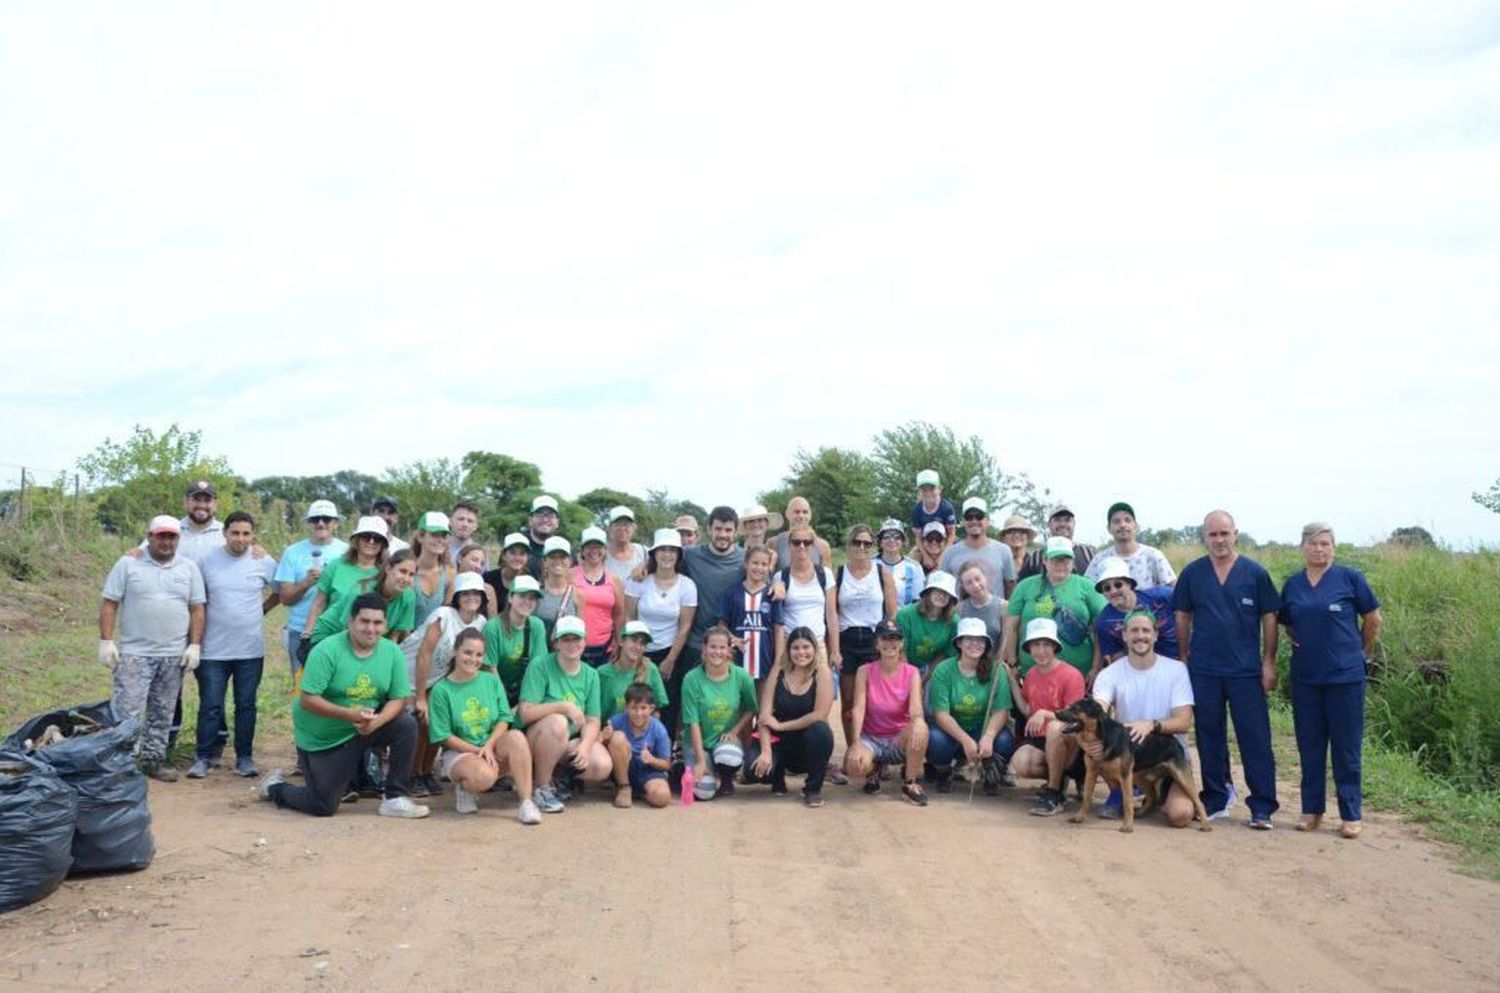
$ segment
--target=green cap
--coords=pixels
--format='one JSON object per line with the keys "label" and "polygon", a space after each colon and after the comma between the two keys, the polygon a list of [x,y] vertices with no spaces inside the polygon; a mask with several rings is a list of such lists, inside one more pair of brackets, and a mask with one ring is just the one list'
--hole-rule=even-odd
{"label": "green cap", "polygon": [[450,534],[450,521],[446,514],[436,511],[429,511],[422,515],[417,526],[418,530],[429,533],[438,534]]}
{"label": "green cap", "polygon": [[1106,515],[1106,524],[1109,524],[1116,513],[1122,510],[1130,514],[1131,518],[1136,518],[1136,514],[1133,507],[1130,503],[1122,501],[1117,501],[1110,506]]}

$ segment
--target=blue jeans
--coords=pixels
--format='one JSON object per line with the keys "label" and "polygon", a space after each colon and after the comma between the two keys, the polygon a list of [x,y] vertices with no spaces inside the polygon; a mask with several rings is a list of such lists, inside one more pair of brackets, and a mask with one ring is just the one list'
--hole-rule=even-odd
{"label": "blue jeans", "polygon": [[1323,814],[1326,808],[1326,768],[1331,745],[1333,774],[1340,817],[1345,821],[1361,820],[1362,735],[1364,719],[1365,685],[1363,681],[1329,685],[1309,685],[1293,681],[1291,687],[1296,739],[1302,768],[1301,781],[1302,813]]}
{"label": "blue jeans", "polygon": [[200,700],[197,724],[196,758],[206,760],[212,758],[216,749],[221,747],[219,733],[225,722],[224,702],[228,685],[233,680],[235,750],[237,758],[251,758],[257,713],[256,699],[263,670],[263,658],[232,660],[217,660],[203,659],[195,672],[198,684]]}
{"label": "blue jeans", "polygon": [[1190,666],[1189,671],[1195,702],[1196,743],[1200,761],[1202,786],[1201,797],[1207,812],[1214,813],[1223,809],[1227,801],[1226,784],[1230,781],[1227,719],[1232,719],[1245,777],[1250,793],[1247,802],[1252,818],[1269,818],[1277,809],[1274,754],[1272,750],[1267,699],[1259,675],[1227,676],[1200,673]]}
{"label": "blue jeans", "polygon": [[[964,756],[963,750],[957,741],[943,731],[934,723],[929,723],[929,740],[927,752],[927,762],[940,769],[949,766]],[[995,759],[1003,766],[1007,765],[1016,748],[1016,744],[1011,727],[1005,726],[995,737],[993,749]]]}

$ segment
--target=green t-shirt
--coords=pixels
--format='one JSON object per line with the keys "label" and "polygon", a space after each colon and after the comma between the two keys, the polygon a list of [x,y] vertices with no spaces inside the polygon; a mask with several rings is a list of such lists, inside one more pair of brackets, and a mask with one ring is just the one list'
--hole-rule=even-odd
{"label": "green t-shirt", "polygon": [[484,746],[497,724],[514,724],[514,714],[499,678],[492,672],[482,670],[472,679],[461,682],[445,677],[429,690],[429,741],[439,745],[452,735],[476,746]]}
{"label": "green t-shirt", "polygon": [[984,728],[987,706],[990,702],[991,683],[994,683],[994,698],[989,710],[989,715],[1012,708],[1012,700],[1008,678],[1003,667],[996,663],[992,664],[990,680],[981,682],[976,674],[967,676],[961,671],[956,657],[950,657],[939,663],[932,672],[928,683],[929,703],[932,713],[948,712],[964,731],[977,740]]}
{"label": "green t-shirt", "polygon": [[[336,595],[319,618],[310,639],[314,646],[330,636],[346,629],[354,601],[362,594],[370,591],[371,580],[358,580],[352,588]],[[415,625],[415,598],[413,589],[409,588],[387,602],[385,638],[393,638],[398,631],[411,632]]]}
{"label": "green t-shirt", "polygon": [[532,614],[526,620],[526,629],[508,630],[501,617],[489,618],[483,629],[486,665],[495,668],[509,699],[519,699],[523,677],[529,666],[548,654],[548,649],[544,621]]}
{"label": "green t-shirt", "polygon": [[325,600],[330,604],[340,595],[356,588],[361,580],[376,576],[378,567],[360,567],[341,556],[325,565],[316,585],[317,590],[323,593]]}
{"label": "green t-shirt", "polygon": [[919,603],[912,603],[898,610],[895,620],[903,635],[907,661],[926,672],[932,664],[952,651],[952,642],[956,632],[956,620],[933,621],[920,614]]}
{"label": "green t-shirt", "polygon": [[[338,706],[379,710],[389,700],[411,697],[412,692],[404,656],[399,647],[384,638],[379,639],[368,658],[357,657],[347,634],[326,639],[311,651],[303,671],[300,687],[303,694],[319,696]],[[294,738],[297,747],[305,751],[322,751],[342,745],[357,735],[354,725],[346,720],[315,715],[298,704],[293,709]]]}
{"label": "green t-shirt", "polygon": [[[625,711],[624,692],[636,681],[635,668],[621,669],[612,663],[598,667],[601,689],[602,720],[607,720],[615,714]],[[652,689],[656,706],[661,709],[669,704],[669,697],[658,668],[655,663],[647,659],[645,663],[646,673],[642,681]]]}
{"label": "green t-shirt", "polygon": [[[1043,575],[1033,575],[1022,581],[1015,587],[1007,608],[1008,615],[1021,618],[1018,639],[1024,641],[1026,628],[1031,620],[1037,618],[1051,618],[1056,622],[1063,647],[1059,657],[1087,676],[1092,664],[1094,621],[1107,605],[1107,601],[1084,576],[1072,575],[1060,586],[1052,587]],[[1035,663],[1029,653],[1020,651],[1020,672],[1023,677]]]}
{"label": "green t-shirt", "polygon": [[699,725],[705,751],[712,751],[722,734],[732,728],[746,712],[757,713],[758,707],[753,680],[744,668],[731,665],[727,678],[716,681],[710,678],[703,667],[695,667],[683,680],[681,692],[681,717],[684,754],[691,755],[692,743],[690,725]]}
{"label": "green t-shirt", "polygon": [[[570,702],[578,706],[586,717],[599,718],[601,714],[599,676],[594,667],[580,661],[579,672],[570,675],[563,671],[554,653],[549,653],[527,666],[522,682],[519,698],[521,702],[539,704]],[[570,738],[580,733],[581,729],[569,721]]]}

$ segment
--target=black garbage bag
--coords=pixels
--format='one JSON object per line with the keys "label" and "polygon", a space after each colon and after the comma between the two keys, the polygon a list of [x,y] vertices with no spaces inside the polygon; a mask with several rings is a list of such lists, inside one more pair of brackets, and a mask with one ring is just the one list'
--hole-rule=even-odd
{"label": "black garbage bag", "polygon": [[141,869],[149,865],[155,853],[145,776],[138,770],[133,752],[139,725],[133,717],[117,724],[108,701],[38,715],[0,743],[0,749],[23,751],[26,742],[41,739],[49,726],[56,726],[66,738],[41,748],[33,754],[51,766],[65,783],[76,791],[78,799],[77,829],[73,842],[73,873]]}
{"label": "black garbage bag", "polygon": [[23,754],[0,751],[0,913],[11,911],[44,898],[59,887],[73,862],[72,845],[77,819],[78,797],[45,761]]}

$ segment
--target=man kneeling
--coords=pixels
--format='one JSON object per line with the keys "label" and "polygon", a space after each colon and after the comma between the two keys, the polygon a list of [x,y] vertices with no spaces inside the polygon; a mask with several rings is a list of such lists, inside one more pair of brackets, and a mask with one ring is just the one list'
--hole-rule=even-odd
{"label": "man kneeling", "polygon": [[337,811],[369,748],[389,748],[389,768],[377,814],[390,817],[417,818],[428,817],[429,809],[410,800],[407,793],[418,731],[415,721],[404,709],[411,690],[404,657],[398,645],[382,637],[386,621],[386,600],[377,593],[364,593],[353,602],[347,631],[324,639],[309,655],[302,678],[300,703],[293,711],[294,735],[305,786],[288,785],[281,769],[272,770],[260,783],[259,796],[278,805],[318,816],[331,816]]}

